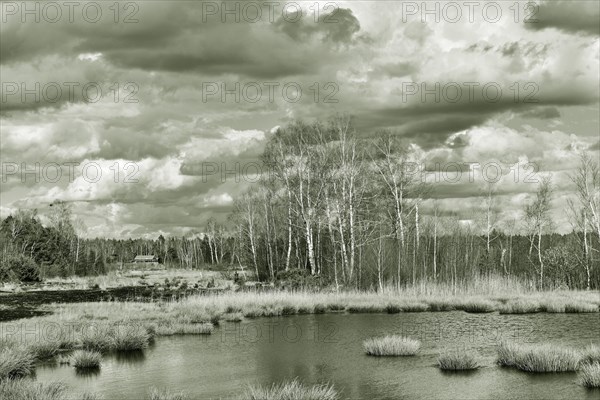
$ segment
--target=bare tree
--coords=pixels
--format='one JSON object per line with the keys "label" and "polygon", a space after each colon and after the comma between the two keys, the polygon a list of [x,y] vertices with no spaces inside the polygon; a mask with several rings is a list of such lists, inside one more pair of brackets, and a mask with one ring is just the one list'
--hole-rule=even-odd
{"label": "bare tree", "polygon": [[535,197],[532,202],[525,205],[525,224],[530,242],[530,248],[529,252],[530,258],[535,247],[538,256],[539,270],[540,288],[543,288],[544,276],[544,264],[542,254],[542,235],[550,230],[553,224],[550,215],[552,190],[550,177],[543,177],[539,183]]}

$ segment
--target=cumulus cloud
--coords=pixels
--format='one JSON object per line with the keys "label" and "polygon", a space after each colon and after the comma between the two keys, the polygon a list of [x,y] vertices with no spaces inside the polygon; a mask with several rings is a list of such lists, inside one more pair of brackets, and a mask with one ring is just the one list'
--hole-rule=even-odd
{"label": "cumulus cloud", "polygon": [[[465,15],[458,23],[426,18],[420,13],[406,16],[402,7],[392,3],[343,1],[334,9],[321,6],[318,15],[303,2],[302,18],[295,20],[280,8],[271,13],[263,3],[259,20],[248,22],[257,10],[250,10],[237,21],[204,2],[140,2],[138,10],[122,10],[117,24],[108,3],[102,3],[103,19],[89,24],[76,9],[75,21],[21,23],[21,15],[5,15],[0,28],[0,65],[2,69],[0,124],[1,160],[31,166],[58,163],[65,178],[71,168],[63,163],[78,163],[75,178],[56,182],[23,180],[18,172],[3,175],[1,215],[20,207],[43,208],[56,198],[72,202],[78,215],[86,221],[89,235],[145,236],[158,232],[185,234],[198,230],[210,215],[225,219],[235,197],[253,183],[251,174],[243,169],[256,163],[273,128],[297,119],[326,118],[336,113],[352,113],[360,135],[367,136],[386,128],[419,146],[428,159],[426,179],[435,179],[443,165],[458,163],[465,179],[475,163],[498,162],[502,167],[502,206],[515,212],[535,186],[510,182],[509,172],[531,173],[527,163],[539,166],[534,175],[552,172],[559,190],[565,190],[579,150],[598,151],[599,50],[597,2],[543,1],[536,10],[537,24],[523,22],[524,13],[515,21],[512,2],[501,2],[503,19],[490,23],[478,9],[471,22]],[[460,181],[453,184],[440,183],[432,194],[448,213],[458,212],[458,206],[479,202],[483,181]],[[103,178],[91,183],[82,177],[81,165],[99,164]],[[251,98],[255,85],[261,88],[260,98]],[[136,183],[123,183],[135,170]],[[69,82],[79,83],[72,92],[67,91]],[[521,1],[518,9],[526,11],[528,1]],[[126,14],[138,22],[123,23]],[[55,92],[57,84],[63,91],[59,97]],[[276,84],[272,94],[267,87]]]}

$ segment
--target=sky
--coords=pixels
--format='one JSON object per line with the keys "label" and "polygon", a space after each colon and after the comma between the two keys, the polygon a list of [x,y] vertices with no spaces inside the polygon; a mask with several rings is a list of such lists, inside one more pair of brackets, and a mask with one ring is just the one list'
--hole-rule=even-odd
{"label": "sky", "polygon": [[469,224],[481,203],[486,181],[497,181],[496,209],[503,223],[522,219],[520,211],[536,190],[538,178],[551,174],[554,188],[552,210],[557,232],[571,231],[565,208],[574,188],[569,178],[578,164],[578,153],[585,150],[597,158],[600,150],[599,91],[600,1],[486,2],[337,1],[311,2],[218,1],[122,1],[73,2],[0,2],[0,154],[1,164],[0,217],[4,218],[19,208],[36,208],[43,217],[55,199],[71,202],[74,215],[82,221],[81,234],[90,237],[152,237],[200,232],[209,218],[225,221],[235,198],[253,184],[263,146],[275,129],[296,119],[323,120],[337,114],[351,114],[358,134],[367,138],[383,128],[407,139],[427,162],[425,178],[435,186],[424,203],[425,212],[435,204],[442,213],[454,213]]}

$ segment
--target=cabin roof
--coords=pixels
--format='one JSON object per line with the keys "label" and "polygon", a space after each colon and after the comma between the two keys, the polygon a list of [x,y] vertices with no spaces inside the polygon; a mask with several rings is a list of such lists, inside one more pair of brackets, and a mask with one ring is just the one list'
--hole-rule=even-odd
{"label": "cabin roof", "polygon": [[134,259],[135,260],[152,260],[156,258],[158,258],[154,255],[136,255]]}

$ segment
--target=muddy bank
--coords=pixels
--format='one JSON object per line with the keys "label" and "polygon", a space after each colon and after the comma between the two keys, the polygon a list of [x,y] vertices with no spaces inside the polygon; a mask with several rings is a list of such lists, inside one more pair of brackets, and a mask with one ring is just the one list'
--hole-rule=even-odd
{"label": "muddy bank", "polygon": [[20,292],[0,292],[0,321],[6,321],[48,314],[49,312],[40,308],[45,304],[59,303],[96,302],[105,301],[146,301],[177,300],[192,295],[202,295],[220,293],[225,289],[205,288],[179,289],[167,289],[163,287],[151,287],[129,286],[106,289],[48,290],[36,290]]}

